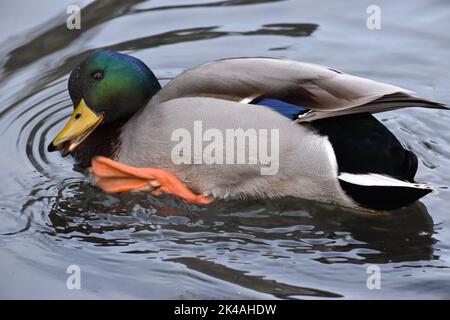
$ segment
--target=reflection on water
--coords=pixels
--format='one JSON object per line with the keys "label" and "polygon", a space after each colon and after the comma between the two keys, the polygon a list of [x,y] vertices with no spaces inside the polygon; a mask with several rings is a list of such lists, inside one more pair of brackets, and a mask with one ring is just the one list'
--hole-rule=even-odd
{"label": "reflection on water", "polygon": [[[29,297],[34,286],[47,288],[36,297],[71,297],[59,275],[70,264],[81,264],[89,282],[79,297],[197,298],[377,298],[448,297],[450,285],[444,280],[450,261],[449,219],[446,205],[450,199],[447,191],[449,172],[447,112],[420,110],[389,112],[379,117],[406,145],[420,156],[419,180],[432,182],[440,192],[408,207],[389,213],[367,214],[343,208],[290,198],[273,201],[222,201],[207,207],[190,205],[166,196],[157,199],[145,194],[111,195],[101,192],[90,184],[71,159],[47,153],[45,147],[61,127],[72,108],[66,89],[68,73],[84,57],[99,47],[133,53],[147,62],[164,83],[186,68],[214,59],[235,56],[276,56],[327,64],[336,68],[400,85],[425,93],[433,86],[431,98],[446,102],[449,79],[436,71],[445,69],[447,49],[434,44],[434,33],[448,28],[428,30],[426,24],[417,23],[410,37],[404,37],[405,30],[396,30],[396,19],[384,21],[389,33],[368,34],[363,21],[361,25],[355,22],[361,10],[364,19],[365,8],[356,1],[338,5],[333,2],[318,5],[310,1],[100,1],[89,3],[82,9],[82,30],[68,31],[65,26],[65,8],[61,5],[61,14],[21,36],[11,40],[1,49],[0,90],[0,178],[3,183],[0,192],[0,250],[3,262],[0,268],[0,297]],[[366,268],[370,263],[381,266],[384,281],[382,293],[366,289]],[[449,23],[438,6],[423,7],[410,5],[443,26]],[[403,53],[403,63],[393,63],[387,59],[397,53],[399,43],[419,50],[419,57],[411,52]],[[400,18],[404,8],[386,3],[393,18]],[[435,59],[415,64],[413,59]],[[378,68],[382,60],[391,68]],[[421,56],[419,48],[431,51]],[[360,50],[363,42],[366,50]]]}
{"label": "reflection on water", "polygon": [[[329,255],[318,260],[324,263],[330,263],[337,260],[358,263],[358,258],[340,256],[340,252],[361,248],[361,256],[365,258],[363,262],[380,263],[387,260],[394,261],[425,260],[433,259],[432,239],[433,229],[433,222],[424,205],[420,202],[392,213],[369,214],[323,204],[319,204],[299,199],[288,198],[277,201],[225,201],[203,208],[177,201],[167,196],[158,199],[146,194],[131,194],[111,195],[100,192],[90,184],[82,180],[69,178],[61,184],[48,187],[35,187],[21,210],[22,214],[29,215],[43,209],[49,217],[40,217],[48,222],[42,231],[54,236],[66,238],[78,238],[96,245],[123,245],[136,243],[133,237],[135,232],[148,231],[149,242],[154,244],[160,237],[162,232],[173,235],[172,242],[181,245],[194,241],[198,243],[212,243],[211,239],[220,238],[222,243],[238,241],[248,247],[263,244],[270,250],[281,250],[276,255],[283,256],[286,252],[305,253],[313,251],[335,251],[335,256]],[[128,229],[130,233],[127,239],[115,238],[115,232],[120,233]],[[202,240],[197,238],[202,232]],[[157,239],[151,237],[152,232]]]}

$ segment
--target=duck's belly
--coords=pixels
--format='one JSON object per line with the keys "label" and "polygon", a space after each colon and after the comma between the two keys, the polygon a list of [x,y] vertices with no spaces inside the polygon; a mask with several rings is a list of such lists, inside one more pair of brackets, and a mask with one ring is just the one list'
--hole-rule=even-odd
{"label": "duck's belly", "polygon": [[231,197],[270,197],[293,196],[351,206],[355,204],[343,191],[338,183],[336,158],[328,139],[314,133],[306,126],[297,124],[268,108],[209,98],[182,98],[169,101],[156,106],[150,104],[142,113],[131,120],[125,127],[121,137],[121,148],[116,160],[134,166],[163,168],[172,172],[195,191],[213,194],[216,198]]}

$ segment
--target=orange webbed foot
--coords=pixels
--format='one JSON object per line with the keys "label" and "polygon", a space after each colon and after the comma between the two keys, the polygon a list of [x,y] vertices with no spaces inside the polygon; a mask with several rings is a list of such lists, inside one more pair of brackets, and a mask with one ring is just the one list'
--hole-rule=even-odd
{"label": "orange webbed foot", "polygon": [[212,198],[201,195],[196,195],[174,175],[166,170],[154,168],[141,168],[129,166],[107,158],[98,156],[92,160],[92,171],[96,178],[96,185],[103,190],[110,193],[148,190],[154,195],[158,195],[162,193],[172,194],[188,202],[198,204],[208,204],[212,202]]}

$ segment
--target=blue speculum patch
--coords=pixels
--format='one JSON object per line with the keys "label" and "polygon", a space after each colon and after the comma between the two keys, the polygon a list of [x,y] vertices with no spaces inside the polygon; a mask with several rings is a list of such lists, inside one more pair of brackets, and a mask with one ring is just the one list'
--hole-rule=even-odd
{"label": "blue speculum patch", "polygon": [[265,106],[270,107],[270,108],[291,119],[296,119],[300,113],[301,114],[302,114],[310,110],[304,107],[288,103],[287,103],[281,100],[270,98],[262,98],[264,99],[259,100],[253,104]]}

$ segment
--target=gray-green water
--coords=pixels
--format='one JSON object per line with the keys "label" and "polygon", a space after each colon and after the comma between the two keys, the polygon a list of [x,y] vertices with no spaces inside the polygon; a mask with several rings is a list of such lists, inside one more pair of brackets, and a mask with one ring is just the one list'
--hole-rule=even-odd
{"label": "gray-green water", "polygon": [[[19,1],[0,1],[0,260],[0,298],[278,298],[450,298],[450,194],[447,188],[450,175],[449,127],[450,112],[412,109],[376,115],[420,158],[418,180],[429,182],[439,190],[439,194],[426,196],[421,202],[390,214],[374,217],[357,214],[344,209],[295,199],[279,201],[223,202],[204,208],[189,206],[168,197],[157,199],[144,195],[108,196],[87,183],[82,175],[73,169],[74,160],[45,152],[45,147],[62,126],[71,109],[66,83],[70,70],[91,51],[99,47],[131,53],[146,62],[164,83],[185,69],[215,59],[240,56],[273,56],[324,64],[346,72],[405,87],[434,100],[449,103],[450,71],[450,4],[446,1],[375,1],[381,7],[381,30],[368,30],[366,9],[373,1],[302,1],[289,0],[131,1],[82,2],[81,30],[67,30],[65,23],[67,6],[71,1]],[[66,267],[74,264],[82,268],[81,290],[67,290],[66,285]],[[368,290],[366,267],[375,263],[381,270],[381,290]]]}

